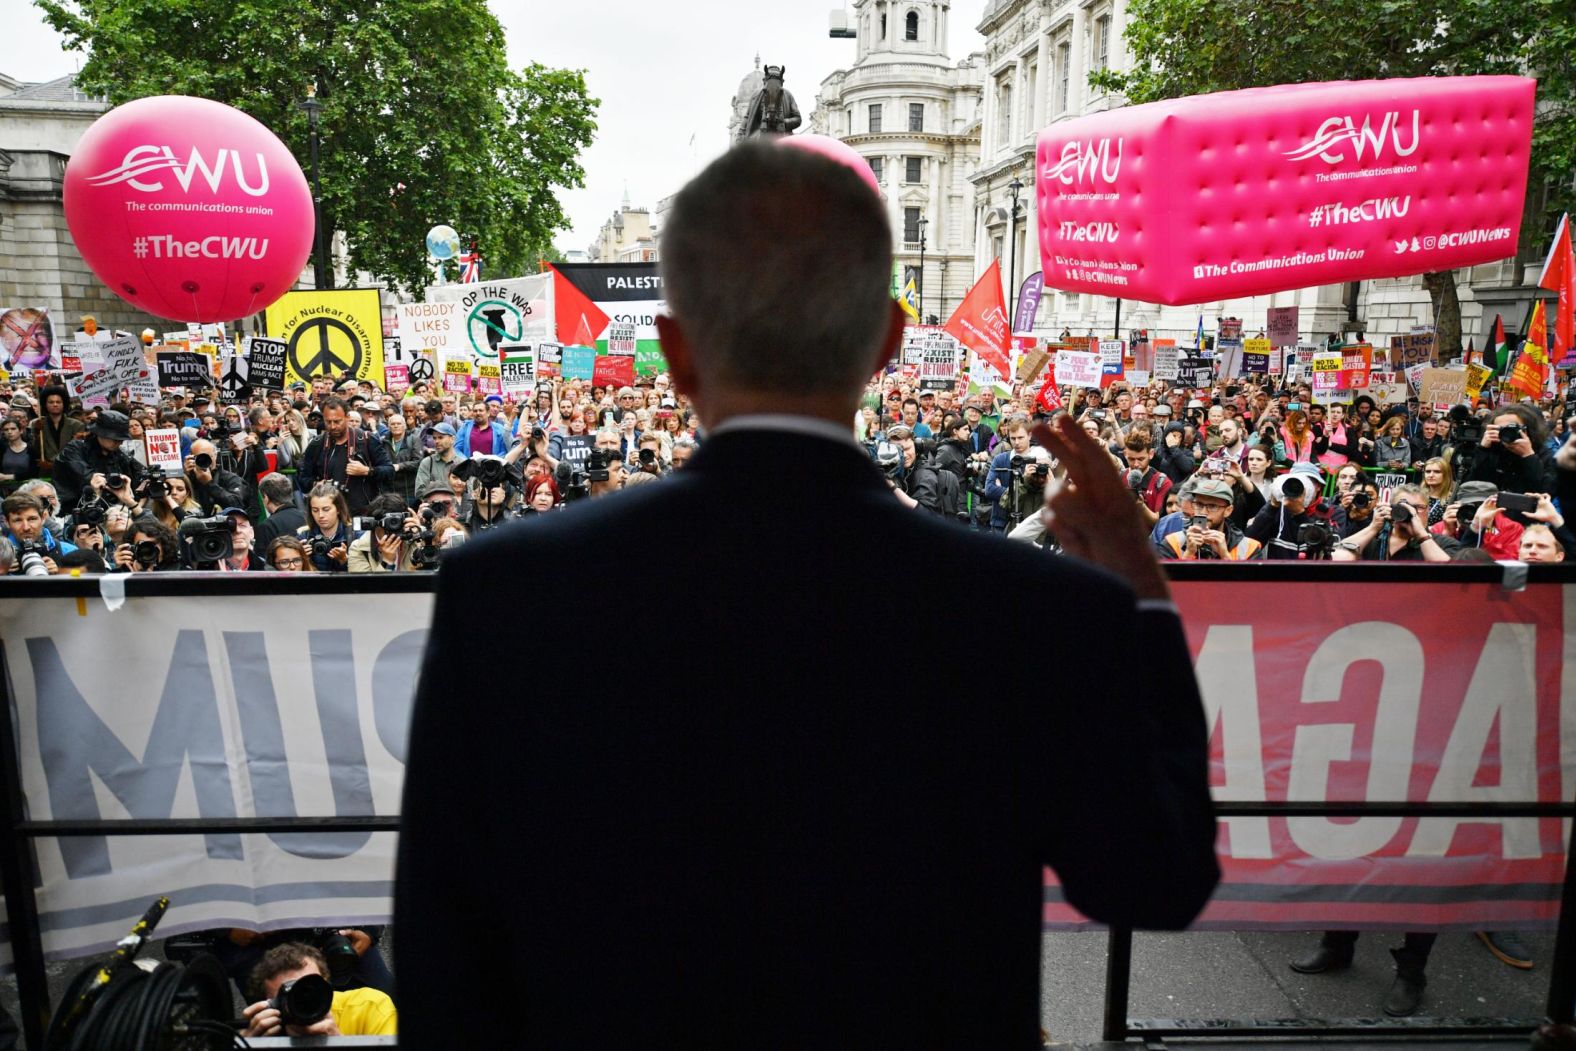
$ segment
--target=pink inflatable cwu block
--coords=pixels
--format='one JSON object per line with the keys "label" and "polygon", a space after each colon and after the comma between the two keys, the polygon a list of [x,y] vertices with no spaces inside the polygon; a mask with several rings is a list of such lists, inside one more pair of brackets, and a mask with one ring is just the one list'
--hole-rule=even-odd
{"label": "pink inflatable cwu block", "polygon": [[1043,270],[1048,287],[1172,305],[1192,304],[1340,282],[1411,275],[1504,259],[1516,253],[1530,157],[1535,81],[1517,77],[1455,77],[1292,85],[1198,96],[1124,108],[1055,124],[1040,133],[1037,149],[1037,190]]}

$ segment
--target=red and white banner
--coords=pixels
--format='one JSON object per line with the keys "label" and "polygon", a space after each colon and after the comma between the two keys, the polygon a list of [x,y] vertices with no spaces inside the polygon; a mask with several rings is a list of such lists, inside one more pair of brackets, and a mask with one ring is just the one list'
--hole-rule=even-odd
{"label": "red and white banner", "polygon": [[[1419,583],[1266,586],[1255,582],[1182,582],[1174,583],[1211,728],[1211,781],[1216,801],[1557,802],[1576,796],[1576,631],[1576,587],[1541,583],[1513,593],[1495,585]],[[1552,926],[1558,915],[1566,843],[1560,819],[1223,817],[1218,845],[1223,881],[1194,929],[1524,929]],[[1048,872],[1043,922],[1048,929],[1076,929],[1090,924],[1066,903]],[[1156,857],[1155,877],[1162,880],[1166,859]]]}

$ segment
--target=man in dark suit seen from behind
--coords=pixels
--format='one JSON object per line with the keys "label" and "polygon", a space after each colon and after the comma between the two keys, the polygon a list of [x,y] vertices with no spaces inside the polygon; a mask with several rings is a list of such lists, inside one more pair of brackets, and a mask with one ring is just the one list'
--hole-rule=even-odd
{"label": "man in dark suit seen from behind", "polygon": [[[888,293],[893,238],[882,203],[855,172],[823,157],[769,142],[751,142],[719,158],[679,194],[664,236],[662,268],[669,312],[657,326],[674,381],[708,425],[708,440],[672,478],[475,539],[444,560],[409,736],[396,907],[402,1038],[415,1046],[610,1047],[627,1041],[705,1047],[1030,1047],[1039,1045],[1042,864],[1055,867],[1069,902],[1104,923],[1174,930],[1192,921],[1217,881],[1202,709],[1180,623],[1126,487],[1096,445],[1069,425],[1046,436],[1072,483],[1049,503],[1062,544],[1107,569],[972,533],[900,503],[848,426],[865,381],[899,349],[905,317]],[[521,676],[477,619],[514,608],[520,595],[577,594],[585,569],[634,544],[660,554],[676,587],[692,597],[686,616],[644,623],[638,645],[661,658],[674,692],[575,691],[564,676]],[[873,586],[887,609],[913,609],[991,581],[1013,581],[999,602],[998,672],[986,689],[948,621],[916,616],[892,634],[871,620]],[[564,623],[553,632],[552,664],[567,674],[605,664],[607,636]],[[882,666],[916,652],[930,657],[920,689],[886,689]],[[1129,639],[1146,639],[1145,661],[1128,660]],[[450,691],[458,670],[468,678],[463,704]]]}

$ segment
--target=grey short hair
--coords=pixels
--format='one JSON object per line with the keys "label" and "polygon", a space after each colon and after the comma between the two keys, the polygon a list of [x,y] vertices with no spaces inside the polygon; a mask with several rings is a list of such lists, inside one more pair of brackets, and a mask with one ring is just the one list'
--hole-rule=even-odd
{"label": "grey short hair", "polygon": [[15,550],[10,540],[0,535],[0,574],[9,573],[15,560]]}
{"label": "grey short hair", "polygon": [[843,393],[858,389],[876,364],[872,354],[891,326],[892,233],[882,201],[856,173],[834,160],[772,142],[751,141],[734,148],[706,168],[677,195],[663,238],[661,266],[667,302],[694,346],[697,367],[719,384],[740,389],[793,394]]}

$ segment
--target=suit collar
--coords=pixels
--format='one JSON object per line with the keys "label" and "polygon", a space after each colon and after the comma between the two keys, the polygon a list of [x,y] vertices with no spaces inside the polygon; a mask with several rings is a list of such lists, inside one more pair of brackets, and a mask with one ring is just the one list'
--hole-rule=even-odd
{"label": "suit collar", "polygon": [[806,432],[759,428],[726,427],[702,443],[683,473],[723,474],[760,481],[778,487],[788,478],[853,485],[882,485],[882,476],[864,449],[850,439]]}

